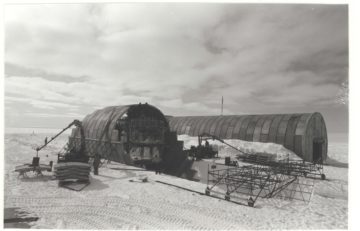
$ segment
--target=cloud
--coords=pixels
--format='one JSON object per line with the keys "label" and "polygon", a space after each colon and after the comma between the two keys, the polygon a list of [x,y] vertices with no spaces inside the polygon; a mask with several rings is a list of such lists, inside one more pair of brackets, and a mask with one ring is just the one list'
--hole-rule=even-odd
{"label": "cloud", "polygon": [[40,69],[36,69],[28,68],[21,66],[9,63],[5,63],[5,75],[6,77],[15,76],[23,76],[31,78],[32,77],[38,77],[40,76],[45,79],[51,81],[55,81],[68,83],[73,82],[85,82],[89,80],[89,76],[78,76],[62,75],[53,73],[49,73],[45,71]]}
{"label": "cloud", "polygon": [[[26,99],[33,107],[41,110],[52,109],[54,114],[67,109],[55,104],[76,105],[77,108],[67,107],[80,115],[105,106],[145,102],[156,105],[167,114],[186,115],[218,114],[221,95],[225,100],[227,114],[248,113],[283,113],[303,110],[324,109],[333,107],[342,83],[348,78],[348,10],[346,5],[246,4],[206,4],[186,3],[168,4],[164,3],[118,4],[55,4],[7,5],[5,11],[6,70],[5,91],[8,96]],[[16,110],[10,103],[8,111]]]}

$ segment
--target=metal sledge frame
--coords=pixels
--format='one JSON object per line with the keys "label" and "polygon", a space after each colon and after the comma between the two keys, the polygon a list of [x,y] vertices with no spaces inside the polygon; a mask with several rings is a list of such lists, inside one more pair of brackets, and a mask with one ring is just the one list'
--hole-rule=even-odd
{"label": "metal sledge frame", "polygon": [[281,170],[285,174],[295,176],[301,176],[310,178],[314,178],[319,177],[324,181],[326,177],[324,173],[322,161],[316,162],[308,162],[301,160],[290,160],[288,159],[280,161],[275,161],[270,159],[270,158],[263,155],[255,154],[238,155],[238,157],[243,161],[248,163],[260,165],[267,166]]}
{"label": "metal sledge frame", "polygon": [[[283,174],[283,170],[259,165],[247,165],[249,166],[234,167],[218,170],[208,170],[207,187],[204,194],[209,195],[212,193],[219,194],[224,196],[226,200],[230,200],[230,196],[232,198],[245,200],[247,199],[240,196],[244,195],[248,196],[247,201],[249,206],[253,207],[258,198],[271,198],[278,197],[284,199],[293,199],[308,202],[310,201],[314,185],[314,183],[303,182],[297,175],[291,175]],[[215,186],[217,186],[225,192],[221,192],[215,189]]]}

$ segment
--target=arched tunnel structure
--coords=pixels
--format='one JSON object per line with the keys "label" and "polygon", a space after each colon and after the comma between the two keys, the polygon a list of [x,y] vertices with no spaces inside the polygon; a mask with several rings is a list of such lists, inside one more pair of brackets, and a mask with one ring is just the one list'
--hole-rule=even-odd
{"label": "arched tunnel structure", "polygon": [[[149,164],[159,161],[165,161],[170,166],[178,164],[183,157],[182,150],[183,146],[182,142],[177,140],[176,135],[186,134],[190,136],[196,136],[206,133],[217,136],[222,139],[237,139],[254,142],[268,142],[280,144],[292,151],[300,157],[307,161],[326,160],[328,144],[326,126],[323,118],[320,113],[251,115],[202,116],[165,117],[159,109],[149,104],[135,104],[122,106],[112,106],[97,110],[85,117],[82,121],[82,128],[84,132],[86,155],[93,156],[97,153],[106,159],[127,164]],[[80,128],[74,128],[69,139],[69,147],[80,147]]]}
{"label": "arched tunnel structure", "polygon": [[222,139],[238,139],[246,141],[259,142],[270,142],[280,144],[292,151],[300,157],[307,161],[317,161],[326,160],[327,154],[328,143],[326,126],[323,118],[320,113],[289,114],[248,115],[214,116],[196,116],[168,117],[170,130],[175,131],[178,135],[185,134],[192,136],[197,136],[204,133],[214,135]]}
{"label": "arched tunnel structure", "polygon": [[[121,106],[111,106],[97,110],[92,113],[87,115],[82,121],[82,128],[74,128],[69,139],[69,147],[77,149],[81,146],[81,139],[85,139],[85,154],[89,156],[93,156],[97,154],[106,159],[130,165],[137,164],[146,166],[164,161],[172,162],[176,162],[182,149],[182,142],[177,141],[176,133],[170,131],[167,119],[159,109],[146,103],[147,104],[137,104]],[[84,138],[82,138],[79,129],[83,129]],[[164,155],[171,152],[172,156]]]}

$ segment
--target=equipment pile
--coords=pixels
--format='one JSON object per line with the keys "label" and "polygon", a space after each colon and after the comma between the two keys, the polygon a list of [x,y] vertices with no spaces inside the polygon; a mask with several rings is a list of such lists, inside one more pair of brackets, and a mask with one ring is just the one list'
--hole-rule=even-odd
{"label": "equipment pile", "polygon": [[87,163],[75,162],[65,162],[63,163],[59,163],[54,166],[55,177],[60,181],[74,180],[85,181],[89,181],[89,175],[91,170],[91,166]]}

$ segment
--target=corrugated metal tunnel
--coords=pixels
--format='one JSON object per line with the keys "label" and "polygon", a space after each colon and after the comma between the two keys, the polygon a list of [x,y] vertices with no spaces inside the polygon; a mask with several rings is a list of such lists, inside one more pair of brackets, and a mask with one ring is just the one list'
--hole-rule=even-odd
{"label": "corrugated metal tunnel", "polygon": [[[160,160],[164,152],[166,135],[169,131],[168,122],[160,110],[155,107],[148,104],[134,104],[136,105],[116,106],[112,106],[100,109],[88,115],[82,120],[82,124],[85,137],[85,151],[87,155],[92,156],[99,154],[104,158],[114,161],[127,164],[132,164],[136,162],[149,163]],[[78,147],[80,144],[80,135],[79,128],[74,128],[69,140],[70,146]]]}
{"label": "corrugated metal tunnel", "polygon": [[196,116],[174,117],[168,117],[170,130],[176,131],[178,135],[185,134],[192,136],[196,136],[205,133],[211,134],[223,139],[238,139],[246,141],[261,142],[270,142],[280,144],[292,151],[305,160],[310,161],[326,160],[328,144],[326,126],[323,118],[320,113],[291,114],[257,115],[210,116]]}

